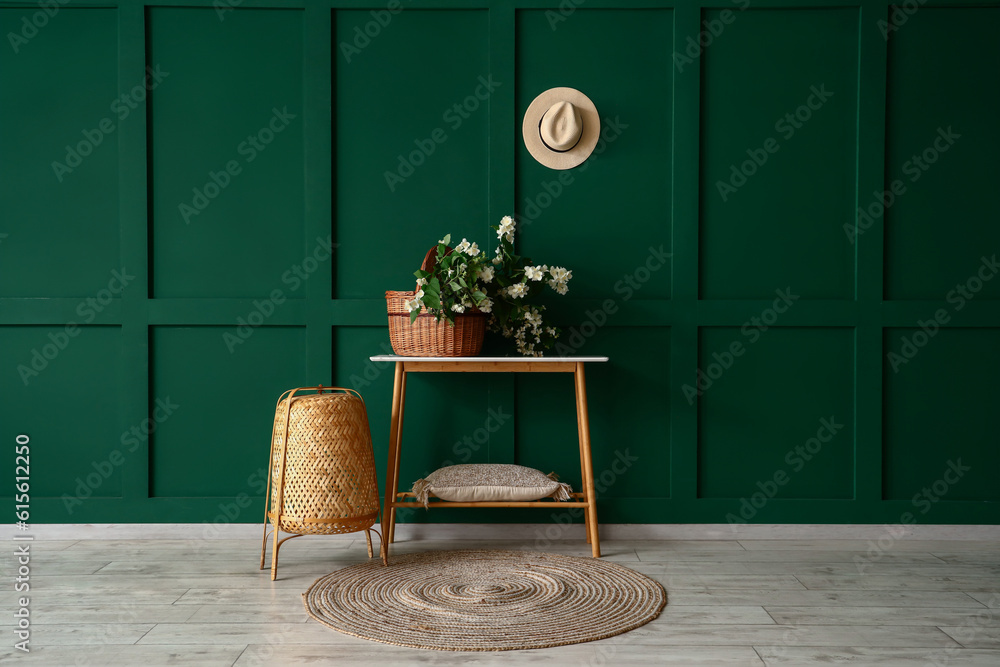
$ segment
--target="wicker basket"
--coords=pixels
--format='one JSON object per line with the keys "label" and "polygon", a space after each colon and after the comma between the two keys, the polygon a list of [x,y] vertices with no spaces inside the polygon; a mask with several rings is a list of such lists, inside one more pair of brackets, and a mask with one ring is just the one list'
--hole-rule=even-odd
{"label": "wicker basket", "polygon": [[[439,321],[423,306],[417,318],[411,324],[410,313],[405,309],[406,302],[414,299],[415,291],[386,291],[390,342],[395,353],[400,356],[449,357],[477,356],[481,351],[487,326],[488,315],[474,308],[465,313],[455,315],[454,325],[449,324],[445,319]],[[434,267],[437,246],[428,251],[421,266],[422,270],[429,271]]]}
{"label": "wicker basket", "polygon": [[[276,572],[279,530],[298,535],[332,534],[365,531],[369,544],[369,556],[372,555],[369,529],[377,522],[379,514],[379,499],[373,450],[365,404],[354,390],[320,387],[292,389],[281,396],[276,407],[269,465],[269,483],[261,561],[263,569],[268,520],[274,528],[275,547],[272,559],[272,580]],[[297,391],[319,391],[319,393],[296,395]],[[331,390],[343,393],[322,393]]]}

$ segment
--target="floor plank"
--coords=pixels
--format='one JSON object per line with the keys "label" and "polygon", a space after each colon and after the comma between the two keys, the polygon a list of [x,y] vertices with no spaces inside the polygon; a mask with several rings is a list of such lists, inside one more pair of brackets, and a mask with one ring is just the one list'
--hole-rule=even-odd
{"label": "floor plank", "polygon": [[867,647],[777,647],[757,646],[757,652],[768,667],[801,667],[839,665],[854,665],[866,667],[995,667],[1000,664],[1000,651],[987,651],[952,648],[940,649],[887,648]]}
{"label": "floor plank", "polygon": [[985,625],[1000,625],[1000,613],[990,614],[988,609],[960,608],[916,607],[791,607],[769,606],[764,609],[779,625],[812,625],[821,624],[844,625],[890,625],[959,626],[968,623],[981,623]]}

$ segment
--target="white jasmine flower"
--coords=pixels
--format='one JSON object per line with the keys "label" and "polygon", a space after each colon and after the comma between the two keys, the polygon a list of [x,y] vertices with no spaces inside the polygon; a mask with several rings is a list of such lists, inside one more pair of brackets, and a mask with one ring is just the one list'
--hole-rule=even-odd
{"label": "white jasmine flower", "polygon": [[451,310],[458,313],[461,313],[465,311],[465,306],[457,303],[451,306]]}
{"label": "white jasmine flower", "polygon": [[498,229],[498,238],[501,237],[506,236],[508,241],[512,241],[515,227],[515,222],[511,216],[505,216],[501,219],[501,223]]}
{"label": "white jasmine flower", "polygon": [[418,278],[416,282],[417,286],[423,286],[427,284],[427,282],[426,278]]}
{"label": "white jasmine flower", "polygon": [[496,257],[490,261],[495,265],[499,265],[502,263],[502,259],[499,257]]}
{"label": "white jasmine flower", "polygon": [[572,272],[562,267],[551,267],[549,271],[550,275],[555,281],[564,283],[569,281],[572,277]]}
{"label": "white jasmine flower", "polygon": [[480,249],[478,247],[477,243],[472,243],[465,251],[468,255],[472,256],[476,256],[480,253]]}
{"label": "white jasmine flower", "polygon": [[420,289],[414,295],[414,300],[420,300],[425,295],[424,290]]}
{"label": "white jasmine flower", "polygon": [[564,282],[558,282],[554,288],[557,293],[561,295],[565,295],[568,291],[568,285]]}
{"label": "white jasmine flower", "polygon": [[407,312],[412,312],[415,310],[420,310],[422,304],[418,299],[414,299],[406,302],[405,305]]}
{"label": "white jasmine flower", "polygon": [[527,286],[522,283],[518,283],[513,285],[508,288],[508,294],[513,298],[519,298],[524,297],[527,293]]}
{"label": "white jasmine flower", "polygon": [[485,298],[479,305],[478,307],[481,312],[488,313],[492,313],[492,300],[489,298]]}
{"label": "white jasmine flower", "polygon": [[462,241],[455,247],[454,251],[461,253],[466,252],[470,246],[469,242],[463,237]]}
{"label": "white jasmine flower", "polygon": [[485,267],[478,272],[476,280],[481,280],[485,283],[489,283],[493,280],[494,274],[494,269],[491,267]]}
{"label": "white jasmine flower", "polygon": [[526,322],[537,328],[541,323],[542,319],[536,310],[525,314],[524,318]]}
{"label": "white jasmine flower", "polygon": [[532,266],[525,267],[525,274],[530,280],[535,281],[539,281],[543,279],[543,272],[540,268]]}

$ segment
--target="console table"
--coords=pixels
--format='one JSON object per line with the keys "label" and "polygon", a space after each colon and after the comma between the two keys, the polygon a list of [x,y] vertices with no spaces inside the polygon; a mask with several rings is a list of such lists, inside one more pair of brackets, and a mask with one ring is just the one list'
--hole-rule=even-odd
{"label": "console table", "polygon": [[390,442],[386,478],[386,489],[382,522],[382,553],[383,563],[388,559],[388,545],[394,541],[395,513],[398,507],[424,507],[413,498],[414,493],[398,491],[407,374],[416,372],[461,373],[475,372],[480,373],[572,373],[574,377],[578,432],[583,490],[572,494],[573,500],[560,502],[552,500],[524,501],[456,502],[445,501],[431,502],[430,507],[584,507],[587,543],[591,544],[593,557],[600,557],[600,550],[589,429],[584,368],[584,363],[607,362],[607,357],[409,357],[392,355],[370,356],[372,362],[392,362],[395,366],[390,432]]}

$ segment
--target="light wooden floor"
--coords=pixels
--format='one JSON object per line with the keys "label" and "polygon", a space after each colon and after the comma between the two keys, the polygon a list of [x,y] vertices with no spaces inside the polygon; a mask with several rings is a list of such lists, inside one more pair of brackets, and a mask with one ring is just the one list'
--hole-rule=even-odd
{"label": "light wooden floor", "polygon": [[[278,582],[256,569],[258,540],[195,540],[37,541],[32,544],[31,572],[32,652],[27,656],[12,649],[15,593],[7,582],[0,590],[4,644],[0,649],[0,663],[26,665],[128,667],[171,665],[201,666],[372,665],[681,665],[840,665],[1000,666],[1000,542],[899,541],[865,564],[868,541],[859,540],[607,541],[602,544],[606,557],[657,578],[668,590],[668,605],[658,620],[630,633],[602,641],[552,649],[494,653],[455,653],[404,649],[344,636],[307,618],[299,595],[320,575],[365,559],[364,541],[304,537],[283,546]],[[394,552],[455,548],[534,548],[530,539],[523,542],[431,540],[396,543]],[[558,542],[545,550],[586,556],[585,543]],[[14,568],[9,549],[4,549],[4,575],[10,583]]]}

